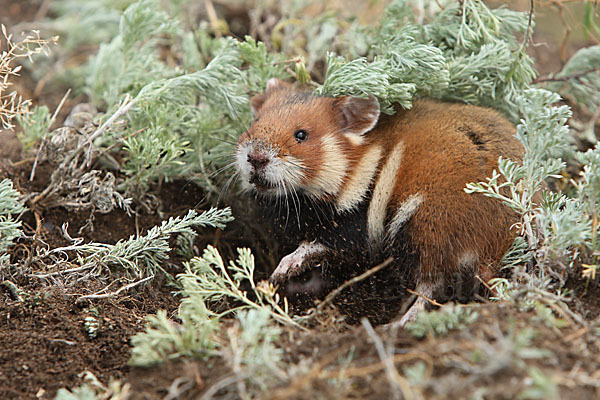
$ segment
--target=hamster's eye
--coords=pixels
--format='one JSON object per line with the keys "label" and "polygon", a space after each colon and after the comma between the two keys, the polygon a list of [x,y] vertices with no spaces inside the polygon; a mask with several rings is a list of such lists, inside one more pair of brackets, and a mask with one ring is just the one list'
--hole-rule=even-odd
{"label": "hamster's eye", "polygon": [[295,139],[299,142],[301,142],[305,141],[308,137],[308,132],[302,129],[298,130],[294,133],[294,135]]}

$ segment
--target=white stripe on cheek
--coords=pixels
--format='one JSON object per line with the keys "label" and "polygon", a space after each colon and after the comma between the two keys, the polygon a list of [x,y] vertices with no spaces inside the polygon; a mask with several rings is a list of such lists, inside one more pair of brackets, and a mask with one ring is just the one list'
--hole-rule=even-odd
{"label": "white stripe on cheek", "polygon": [[318,197],[328,194],[336,195],[341,188],[349,163],[340,144],[339,139],[332,135],[326,135],[321,140],[321,148],[323,152],[322,158],[323,162],[317,172],[313,182],[306,183],[306,191],[313,196]]}
{"label": "white stripe on cheek", "polygon": [[347,183],[342,189],[337,201],[337,210],[341,212],[350,210],[359,204],[363,200],[377,170],[382,151],[381,147],[376,145],[371,145],[356,166]]}
{"label": "white stripe on cheek", "polygon": [[367,227],[368,237],[371,245],[377,246],[383,238],[384,232],[384,224],[387,212],[387,208],[397,176],[402,159],[404,148],[404,142],[399,142],[391,151],[381,170],[374,189],[367,215]]}

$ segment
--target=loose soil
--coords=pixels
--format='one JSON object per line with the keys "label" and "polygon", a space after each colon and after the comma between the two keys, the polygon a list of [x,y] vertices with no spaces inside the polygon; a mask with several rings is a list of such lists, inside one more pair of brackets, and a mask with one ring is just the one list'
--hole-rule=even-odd
{"label": "loose soil", "polygon": [[[79,304],[75,302],[77,296],[93,293],[103,288],[107,281],[91,280],[70,281],[43,279],[29,276],[26,271],[0,271],[2,280],[10,280],[22,290],[19,299],[4,285],[0,289],[0,399],[52,399],[59,388],[73,388],[82,384],[84,373],[88,370],[106,385],[113,378],[130,385],[131,399],[193,399],[231,376],[231,369],[221,362],[183,359],[151,368],[135,368],[128,365],[130,354],[129,337],[144,329],[144,317],[163,308],[172,317],[180,302],[165,276],[158,276],[149,284],[137,287],[118,297]],[[600,288],[597,282],[587,282],[571,278],[566,285],[574,294],[569,313],[551,304],[547,304],[564,323],[561,327],[534,310],[520,311],[513,304],[485,303],[471,306],[480,316],[466,328],[438,337],[430,335],[418,340],[406,331],[392,332],[384,327],[377,327],[377,334],[394,349],[394,360],[400,372],[423,365],[426,382],[419,388],[426,399],[463,398],[511,399],[536,385],[531,372],[539,371],[557,386],[556,398],[598,399],[600,395],[600,339],[588,326],[600,326]],[[285,327],[280,341],[285,361],[291,365],[308,365],[288,382],[266,393],[264,399],[362,399],[391,398],[395,393],[375,345],[362,326],[345,323],[338,312],[332,309],[325,313],[315,327],[305,332]],[[12,261],[30,258],[39,246],[59,247],[70,243],[60,231],[64,223],[68,223],[68,233],[89,242],[115,243],[132,235],[141,234],[169,217],[184,215],[189,208],[206,209],[203,192],[190,182],[173,182],[152,189],[160,201],[160,207],[153,214],[140,211],[132,217],[120,210],[94,215],[93,229],[87,229],[90,212],[74,212],[62,208],[32,210],[22,216],[26,236],[11,250]],[[293,244],[274,241],[275,234],[256,222],[256,216],[244,199],[230,198],[237,220],[225,230],[203,230],[196,243],[198,253],[210,242],[225,254],[233,254],[236,246],[252,247],[257,259],[257,279],[264,279]],[[48,164],[37,165],[35,181],[28,181],[33,162],[25,156],[14,132],[0,132],[0,179],[10,178],[22,195],[41,191],[48,183],[53,167]],[[33,20],[44,1],[19,2],[0,0],[3,15],[0,21],[7,24]],[[41,88],[25,75],[16,85],[25,98],[34,96],[37,104],[48,104],[52,110],[64,93],[64,88]],[[164,268],[173,276],[182,271],[182,260],[173,253]],[[548,60],[540,69],[546,73],[559,70],[558,58],[539,55]],[[84,325],[90,316],[98,323],[98,334],[91,338]],[[235,393],[223,389],[217,392],[218,398],[233,398]],[[66,104],[63,113],[67,113],[77,99]]]}

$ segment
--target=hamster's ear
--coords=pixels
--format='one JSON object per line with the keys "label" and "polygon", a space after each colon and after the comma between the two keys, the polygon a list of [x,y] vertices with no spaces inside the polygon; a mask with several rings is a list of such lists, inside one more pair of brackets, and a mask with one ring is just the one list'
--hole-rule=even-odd
{"label": "hamster's ear", "polygon": [[291,84],[288,83],[281,80],[277,78],[272,78],[267,81],[266,90],[267,93],[272,91],[281,89],[286,88],[290,88]]}
{"label": "hamster's ear", "polygon": [[353,133],[359,135],[364,135],[376,126],[380,113],[379,101],[372,95],[367,98],[358,98],[350,96],[344,96],[335,100],[333,108],[337,108],[341,121],[342,129],[347,133]]}
{"label": "hamster's ear", "polygon": [[264,103],[268,96],[267,93],[264,93],[253,96],[250,101],[251,103],[251,110],[253,115],[256,116],[256,115]]}
{"label": "hamster's ear", "polygon": [[291,87],[291,85],[276,78],[272,78],[267,81],[266,89],[264,93],[255,96],[251,98],[251,106],[253,115],[256,115],[267,99],[272,92],[282,89]]}

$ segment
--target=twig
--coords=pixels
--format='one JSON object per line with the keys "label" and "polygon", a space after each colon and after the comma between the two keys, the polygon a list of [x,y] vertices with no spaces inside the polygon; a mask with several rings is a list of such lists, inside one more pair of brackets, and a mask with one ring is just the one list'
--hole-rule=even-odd
{"label": "twig", "polygon": [[540,300],[552,309],[559,315],[565,319],[568,324],[569,325],[573,325],[574,323],[573,319],[571,318],[570,317],[566,311],[556,303],[546,298],[543,298]]}
{"label": "twig", "polygon": [[55,78],[55,72],[51,71],[48,71],[44,76],[39,79],[33,91],[32,96],[33,99],[38,99],[40,96],[45,87],[48,82]]}
{"label": "twig", "polygon": [[10,164],[13,166],[18,167],[25,164],[35,160],[35,157],[28,157],[30,158],[25,158],[13,163]]}
{"label": "twig", "polygon": [[[348,368],[343,371],[343,375],[347,378],[368,375],[379,371],[386,368],[386,363],[380,360],[378,363],[367,365],[362,367]],[[417,360],[422,360],[427,364],[428,372],[427,377],[431,376],[433,369],[433,363],[430,357],[425,353],[408,353],[404,354],[397,354],[389,358],[393,364],[404,361]],[[333,379],[339,377],[342,372],[339,370],[334,370],[330,371],[324,371],[319,377],[323,379]]]}
{"label": "twig", "polygon": [[58,275],[65,273],[78,272],[87,270],[92,268],[94,266],[92,265],[84,265],[82,266],[73,268],[65,270],[52,272],[51,273],[41,274],[29,274],[28,277],[33,277],[43,279]]}
{"label": "twig", "polygon": [[34,21],[38,22],[46,16],[48,12],[50,5],[52,2],[52,0],[44,0],[40,7],[39,8],[34,18]]}
{"label": "twig", "polygon": [[204,2],[209,21],[210,21],[211,27],[216,37],[219,38],[222,36],[220,31],[219,29],[218,18],[213,4],[211,0],[205,0]]}
{"label": "twig", "polygon": [[[128,93],[122,103],[115,113],[90,136],[88,140],[90,144],[92,144],[95,139],[101,135],[119,118],[130,110],[132,106],[137,103],[137,98],[132,100]],[[71,159],[72,159],[78,154],[74,154],[78,151],[83,151],[84,147],[83,144],[77,151],[73,153]],[[91,161],[88,156],[87,165],[89,167]],[[65,165],[68,165],[68,161]],[[91,145],[90,146],[90,152],[91,150]]]}
{"label": "twig", "polygon": [[242,375],[231,375],[227,376],[214,384],[204,392],[203,396],[198,400],[207,400],[212,399],[214,395],[218,393],[221,390],[231,385],[236,383],[241,380],[244,380],[248,378],[248,376]]}
{"label": "twig", "polygon": [[55,343],[61,343],[65,344],[69,346],[75,346],[77,343],[73,341],[71,341],[64,339],[57,338],[55,339],[48,339],[50,342]]}
{"label": "twig", "polygon": [[[343,378],[364,377],[382,370],[386,368],[386,363],[382,361],[376,363],[358,367],[350,368],[343,367],[338,369],[328,370],[324,368],[332,361],[338,358],[340,355],[349,350],[348,345],[343,348],[334,350],[314,364],[310,371],[284,388],[274,391],[270,398],[273,400],[286,399],[293,396],[297,396],[300,390],[305,387],[312,381],[318,379],[338,379],[343,376]],[[423,360],[427,366],[427,379],[433,374],[433,362],[430,356],[423,352],[412,352],[403,354],[396,354],[390,357],[392,364],[414,360]]]}
{"label": "twig", "polygon": [[558,13],[561,20],[562,24],[565,29],[565,34],[562,40],[560,48],[560,59],[563,65],[564,65],[566,58],[566,50],[568,42],[571,32],[571,27],[566,18],[564,14],[564,10],[569,10],[565,6],[562,1],[558,0],[559,1],[552,1],[552,5],[558,8],[559,13]]}
{"label": "twig", "polygon": [[567,342],[570,342],[582,336],[587,333],[588,333],[589,329],[587,327],[583,327],[576,331],[565,337],[564,338],[563,340]]}
{"label": "twig", "polygon": [[7,280],[3,280],[5,281],[2,281],[1,285],[7,288],[7,289],[15,300],[22,303],[23,299],[20,294],[21,290],[16,286],[16,284],[11,281]]}
{"label": "twig", "polygon": [[408,292],[421,298],[426,301],[435,306],[441,307],[444,306],[440,303],[420,293],[413,290],[407,288],[407,290]]}
{"label": "twig", "polygon": [[123,137],[119,139],[105,149],[100,153],[99,152],[98,158],[102,157],[105,154],[111,150],[115,147],[123,143],[124,141],[136,136],[137,135],[142,132],[146,130],[148,128],[142,128],[132,133],[125,137]]}
{"label": "twig", "polygon": [[[558,296],[554,294],[538,288],[533,287],[531,288],[526,288],[526,292],[531,291],[535,292],[542,296],[542,299],[550,298],[556,301],[560,309],[561,309],[576,322],[584,327],[586,324],[582,317],[570,310],[568,306],[565,304],[563,299]],[[551,304],[548,301],[547,304]]]}
{"label": "twig", "polygon": [[92,299],[103,299],[118,296],[121,292],[125,291],[142,284],[154,278],[154,275],[153,275],[127,285],[122,287],[115,291],[103,294],[96,294],[80,296],[76,301],[77,305],[85,300]]}
{"label": "twig", "polygon": [[179,377],[174,380],[169,387],[167,395],[162,400],[174,400],[182,398],[184,393],[188,391],[196,386],[196,382],[190,379],[182,377]]}
{"label": "twig", "polygon": [[[343,354],[350,350],[350,346],[346,345],[335,349],[325,355],[325,356],[313,363],[311,369],[300,377],[292,380],[292,382],[284,388],[277,390],[272,394],[271,399],[273,400],[286,399],[292,396],[297,395],[300,390],[306,386],[312,381],[323,375],[325,367],[330,363],[341,356]],[[339,375],[339,371],[335,371],[338,372],[333,378]]]}
{"label": "twig", "polygon": [[530,83],[534,84],[546,82],[565,81],[567,81],[573,79],[578,79],[585,75],[596,72],[600,72],[600,67],[591,69],[575,74],[562,77],[548,77],[535,79]]}
{"label": "twig", "polygon": [[302,57],[295,57],[295,58],[284,60],[276,61],[274,61],[270,64],[274,65],[287,64],[295,64],[302,61]]}
{"label": "twig", "polygon": [[41,230],[43,225],[41,216],[38,212],[34,210],[34,215],[36,223],[35,234],[34,239],[37,239],[41,237]]}
{"label": "twig", "polygon": [[491,294],[495,294],[497,293],[493,288],[489,286],[487,282],[485,282],[477,273],[475,276],[488,290]]}
{"label": "twig", "polygon": [[48,133],[48,132],[55,121],[57,115],[67,98],[71,91],[70,87],[61,100],[54,112],[50,120],[47,128],[45,131],[40,143],[32,168],[29,181],[33,181],[35,174],[35,170],[38,163],[42,147],[45,143]]}
{"label": "twig", "polygon": [[379,357],[385,368],[386,375],[391,386],[399,388],[402,393],[402,398],[406,400],[411,400],[415,398],[414,394],[406,378],[402,377],[395,366],[391,354],[386,352],[382,341],[366,318],[362,318],[361,323],[374,344]]}
{"label": "twig", "polygon": [[526,46],[530,39],[532,24],[533,24],[534,6],[534,0],[530,0],[530,7],[528,23],[527,29],[524,37],[523,42],[519,51],[522,52]]}
{"label": "twig", "polygon": [[341,285],[337,288],[328,294],[324,300],[318,304],[313,313],[308,316],[307,315],[307,319],[312,319],[322,311],[325,307],[327,305],[333,301],[342,291],[348,287],[369,277],[386,267],[393,261],[393,257],[389,257],[388,259],[376,266],[357,276],[346,281]]}
{"label": "twig", "polygon": [[[286,66],[285,68],[284,66],[285,71],[289,73],[294,79],[295,80],[299,79],[296,73],[295,70],[294,70],[288,66]],[[311,79],[307,84],[313,87],[317,87],[320,85],[316,82],[315,82]]]}
{"label": "twig", "polygon": [[[585,130],[589,134],[584,138],[591,143],[595,143],[598,140],[595,135],[595,130],[594,128],[598,120],[600,120],[600,106],[594,112],[591,118],[587,124],[588,128]],[[593,237],[595,237],[595,233],[597,230],[593,228],[592,233]],[[595,215],[593,220],[597,221],[597,216]],[[593,238],[592,243],[595,243],[595,240]]]}

